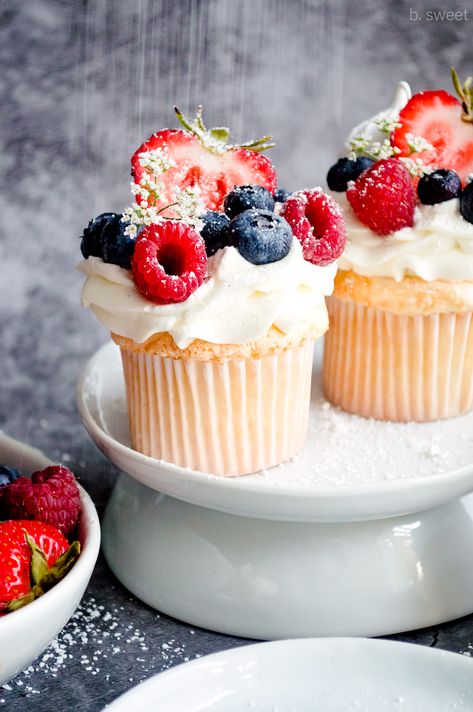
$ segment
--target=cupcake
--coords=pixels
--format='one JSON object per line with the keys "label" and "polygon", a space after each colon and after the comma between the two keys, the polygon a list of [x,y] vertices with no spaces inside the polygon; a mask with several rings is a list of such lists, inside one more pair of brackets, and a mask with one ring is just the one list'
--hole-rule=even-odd
{"label": "cupcake", "polygon": [[[226,146],[227,129],[205,130],[200,113],[193,123],[178,113],[185,130],[162,130],[153,135],[132,157],[134,204],[120,215],[107,213],[91,221],[82,238],[83,261],[78,268],[87,275],[81,300],[109,330],[121,352],[127,396],[132,448],[149,456],[195,470],[229,476],[243,475],[276,465],[294,456],[304,444],[307,432],[314,341],[329,328],[325,297],[331,293],[336,269],[334,259],[305,259],[309,248],[295,237],[290,222],[280,215],[284,191],[276,192],[276,176],[272,163],[258,152],[267,145],[269,137],[243,146]],[[332,205],[338,220],[338,255],[343,248],[344,226],[339,208],[317,188],[298,200],[321,196]],[[317,214],[310,217],[317,224]]]}
{"label": "cupcake", "polygon": [[407,83],[400,83],[391,107],[356,128],[349,136],[346,155],[331,168],[326,179],[345,215],[348,239],[328,304],[331,326],[324,347],[324,388],[327,399],[350,413],[390,421],[431,421],[463,414],[473,408],[473,184],[468,179],[473,170],[473,127],[472,96],[467,84],[463,90],[454,74],[461,101],[445,91],[427,91],[411,96]]}

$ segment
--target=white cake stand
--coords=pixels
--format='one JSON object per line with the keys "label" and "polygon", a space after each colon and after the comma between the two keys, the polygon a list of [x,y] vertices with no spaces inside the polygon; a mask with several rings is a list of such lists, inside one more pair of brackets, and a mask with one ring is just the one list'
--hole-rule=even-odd
{"label": "white cake stand", "polygon": [[152,607],[192,624],[230,634],[263,639],[314,636],[368,636],[385,635],[440,623],[473,612],[473,495],[465,496],[473,490],[473,415],[431,424],[384,424],[350,416],[329,407],[320,396],[316,372],[309,440],[302,454],[296,460],[263,473],[234,479],[217,477],[187,470],[141,455],[130,448],[123,380],[118,349],[111,343],[99,350],[86,366],[78,387],[78,405],[87,430],[105,456],[123,471],[116,484],[105,515],[103,530],[104,553],[113,571],[127,588]]}

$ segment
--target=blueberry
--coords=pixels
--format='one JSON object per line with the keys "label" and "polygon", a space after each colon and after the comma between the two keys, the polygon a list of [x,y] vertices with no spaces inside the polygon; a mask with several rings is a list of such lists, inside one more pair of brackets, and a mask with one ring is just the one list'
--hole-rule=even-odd
{"label": "blueberry", "polygon": [[231,219],[242,212],[252,208],[271,211],[274,211],[274,199],[271,193],[265,187],[258,185],[241,185],[234,188],[226,197],[224,203],[224,209],[227,216]]}
{"label": "blueberry", "polygon": [[86,260],[89,256],[103,257],[102,236],[104,228],[110,220],[116,217],[116,213],[103,213],[92,219],[84,230],[81,242],[81,252]]}
{"label": "blueberry", "polygon": [[464,189],[460,197],[460,210],[461,214],[466,221],[473,224],[473,181],[470,181]]}
{"label": "blueberry", "polygon": [[14,468],[4,465],[0,465],[0,487],[11,484],[13,482],[19,477],[18,471]]}
{"label": "blueberry", "polygon": [[447,201],[459,196],[461,191],[461,180],[455,171],[446,169],[438,169],[429,174],[425,174],[419,181],[417,190],[420,201],[424,204],[431,205]]}
{"label": "blueberry", "polygon": [[224,213],[207,211],[201,218],[204,223],[204,226],[201,231],[201,235],[204,240],[207,254],[210,257],[220,249],[229,244],[229,236],[228,229],[230,222],[229,218]]}
{"label": "blueberry", "polygon": [[229,233],[231,241],[246,260],[256,265],[260,265],[279,261],[287,255],[290,249],[293,237],[291,227],[285,219],[267,210],[250,209],[241,213],[230,221]]}
{"label": "blueberry", "polygon": [[347,158],[340,158],[329,170],[327,176],[327,183],[330,190],[340,192],[347,191],[348,183],[357,179],[359,175],[369,168],[375,162],[367,157],[359,157],[355,160],[351,160]]}
{"label": "blueberry", "polygon": [[126,269],[131,269],[131,264],[136,242],[136,237],[129,236],[125,232],[128,224],[121,221],[122,215],[116,215],[108,221],[103,230],[102,238],[103,254],[103,262],[115,264]]}
{"label": "blueberry", "polygon": [[288,199],[292,194],[291,192],[283,188],[278,188],[273,194],[274,201],[278,203],[283,203],[287,201]]}

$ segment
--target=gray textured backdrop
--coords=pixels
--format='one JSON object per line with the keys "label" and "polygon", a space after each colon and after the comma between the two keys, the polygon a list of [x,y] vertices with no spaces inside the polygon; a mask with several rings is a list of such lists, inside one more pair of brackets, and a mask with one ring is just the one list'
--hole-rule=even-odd
{"label": "gray textured backdrop", "polygon": [[[416,88],[449,87],[448,66],[453,62],[462,74],[471,69],[472,5],[453,2],[354,2],[306,0],[97,0],[89,2],[49,0],[0,1],[1,111],[1,257],[0,304],[2,335],[0,342],[0,428],[42,447],[56,458],[66,455],[98,497],[109,479],[109,468],[98,457],[82,430],[74,404],[74,385],[84,361],[107,336],[91,315],[79,307],[81,277],[72,270],[80,255],[77,236],[90,217],[105,210],[120,210],[129,200],[129,156],[153,130],[174,121],[171,108],[174,103],[189,111],[202,101],[209,123],[231,125],[238,140],[269,132],[278,140],[272,156],[280,172],[281,184],[292,188],[321,182],[344,134],[353,123],[386,104],[397,81],[404,77]],[[427,21],[426,9],[467,9],[466,21]],[[410,8],[417,10],[420,19],[414,22]]]}

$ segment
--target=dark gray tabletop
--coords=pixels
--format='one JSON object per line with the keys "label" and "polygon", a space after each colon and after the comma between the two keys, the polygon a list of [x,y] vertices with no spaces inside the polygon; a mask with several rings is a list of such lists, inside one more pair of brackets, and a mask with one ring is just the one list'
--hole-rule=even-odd
{"label": "dark gray tabletop", "polygon": [[[409,5],[397,0],[351,2],[324,0],[193,0],[121,2],[114,0],[3,0],[0,4],[0,147],[2,152],[0,179],[0,428],[72,467],[102,511],[116,473],[95,449],[81,425],[74,401],[74,387],[84,362],[108,337],[91,315],[79,307],[81,277],[72,270],[79,257],[77,237],[91,216],[110,210],[122,210],[129,202],[129,156],[150,133],[173,121],[172,104],[189,111],[203,101],[211,125],[231,125],[239,141],[271,132],[278,144],[272,155],[280,174],[280,184],[293,188],[321,183],[349,127],[388,104],[396,81],[405,78],[416,88],[449,88],[448,66],[454,62],[462,77],[472,69],[469,63],[471,12],[463,20],[430,22],[426,19],[431,0],[417,0],[414,20]],[[100,559],[79,611],[57,640],[32,666],[0,691],[0,707],[13,712],[64,710],[94,712],[146,677],[194,657],[239,645],[246,641],[199,630],[162,616],[128,595]],[[399,638],[468,654],[473,643],[473,617],[428,630],[404,635]],[[459,5],[443,1],[442,9]]]}

